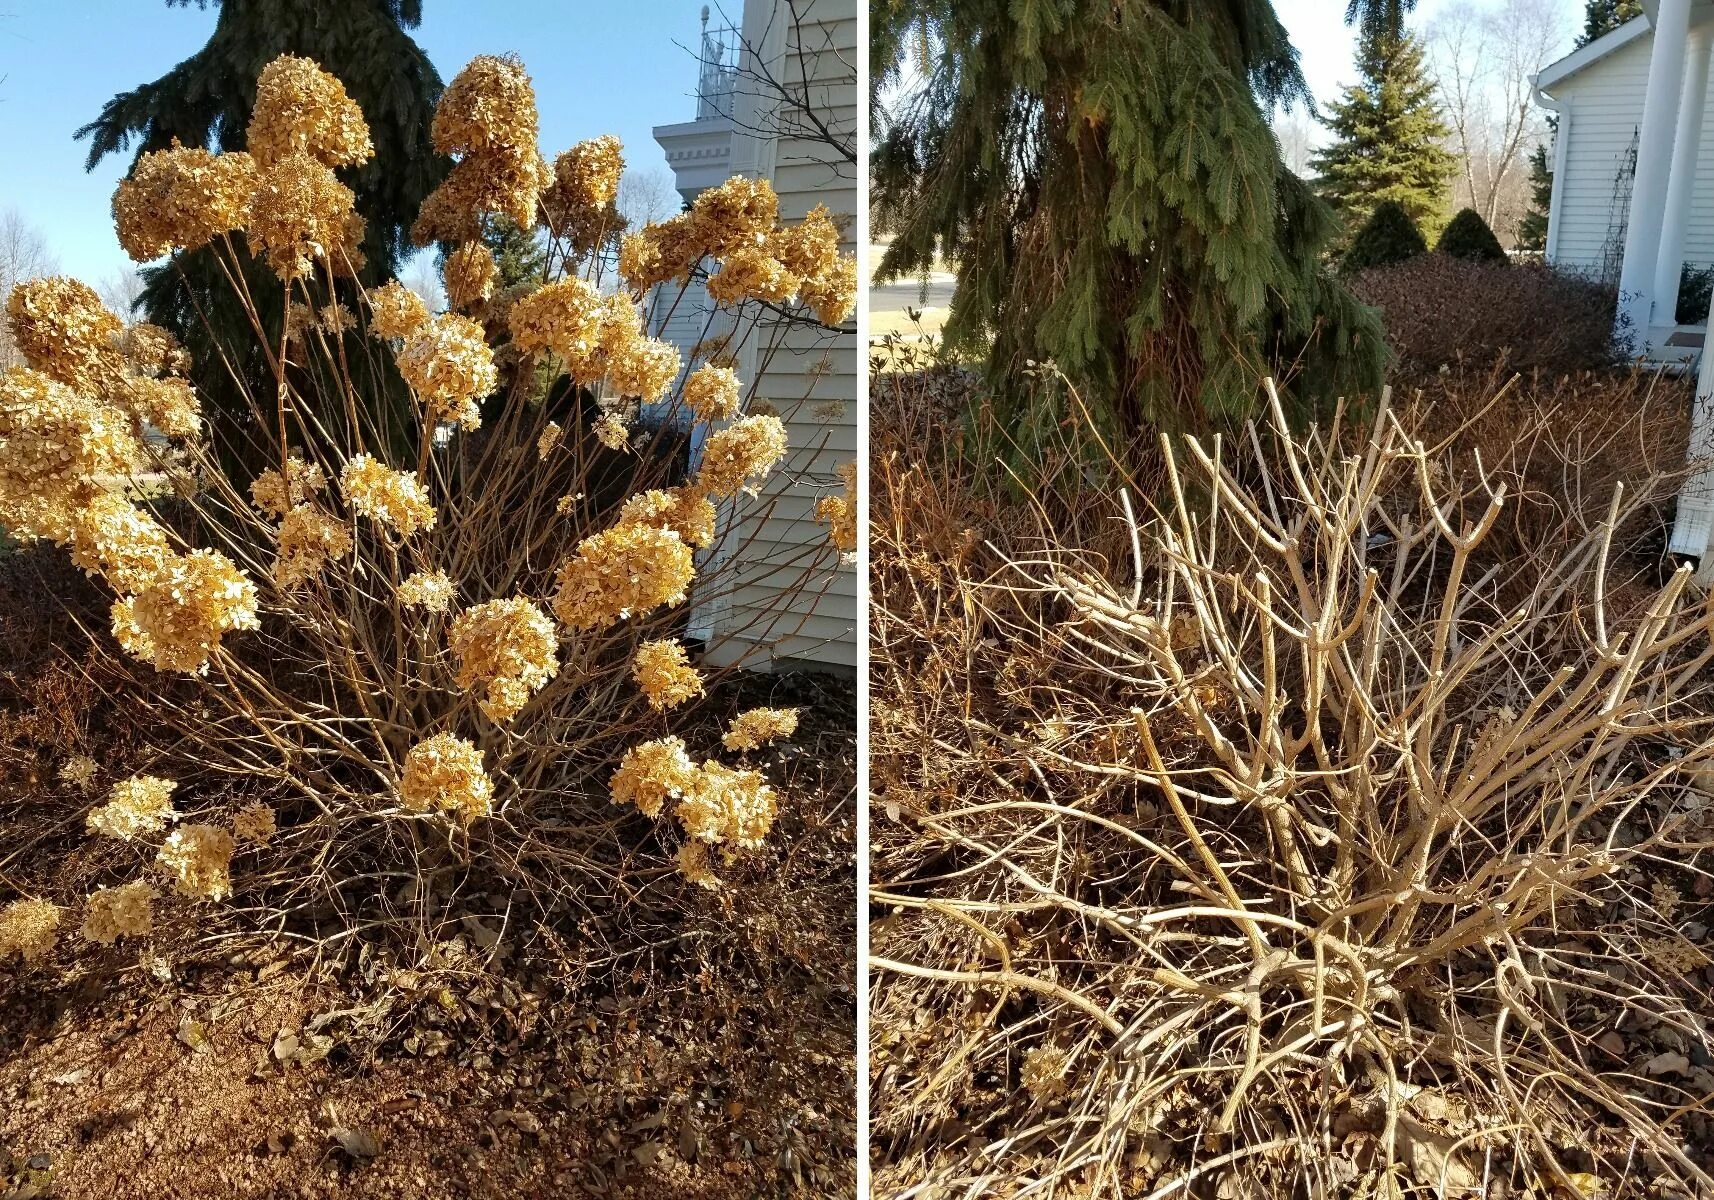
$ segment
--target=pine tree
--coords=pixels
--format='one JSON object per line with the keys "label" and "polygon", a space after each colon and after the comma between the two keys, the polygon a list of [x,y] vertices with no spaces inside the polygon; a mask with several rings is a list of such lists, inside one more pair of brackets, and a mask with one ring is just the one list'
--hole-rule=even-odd
{"label": "pine tree", "polygon": [[1644,9],[1640,0],[1586,0],[1586,15],[1584,32],[1577,39],[1576,46],[1580,48],[1642,14]]}
{"label": "pine tree", "polygon": [[[1531,204],[1521,220],[1518,231],[1518,248],[1542,253],[1545,249],[1551,208],[1554,177],[1549,158],[1549,142],[1543,142],[1536,147],[1530,158],[1530,172]],[[1557,122],[1549,118],[1550,131],[1556,133]]]}
{"label": "pine tree", "polygon": [[[179,143],[225,150],[242,150],[261,68],[283,52],[308,57],[340,79],[364,113],[376,151],[372,160],[361,168],[341,172],[366,220],[364,283],[376,283],[394,274],[409,248],[408,229],[421,202],[444,176],[448,163],[433,150],[428,131],[443,83],[433,65],[407,32],[420,24],[422,0],[165,0],[170,7],[218,5],[216,27],[205,46],[159,79],[113,97],[96,119],[75,134],[91,141],[87,167],[134,146],[137,155]],[[193,354],[193,376],[229,470],[240,478],[254,456],[241,390],[272,387],[264,353],[212,248],[203,248],[141,271],[145,284],[137,306],[148,320],[173,332]],[[248,254],[241,234],[234,236],[248,289],[269,328],[279,329],[284,298],[272,271]]]}
{"label": "pine tree", "polygon": [[[1173,0],[878,0],[871,9],[872,100],[886,93],[908,63],[925,81],[916,99],[879,118],[871,169],[875,213],[894,240],[878,269],[883,279],[929,270],[941,250],[959,269],[945,337],[949,345],[986,357],[1002,415],[1028,446],[1029,430],[1058,420],[1056,390],[1030,387],[1029,361],[1052,361],[1117,440],[1148,446],[1152,429],[1212,426],[1253,411],[1264,375],[1296,371],[1290,390],[1300,408],[1378,387],[1385,354],[1377,314],[1359,303],[1324,267],[1323,252],[1337,225],[1328,206],[1284,166],[1267,117],[1275,105],[1309,101],[1295,52],[1268,0],[1189,5]],[[1353,15],[1409,6],[1407,0],[1362,0]]]}
{"label": "pine tree", "polygon": [[1457,159],[1442,145],[1450,133],[1435,101],[1436,86],[1427,73],[1422,45],[1404,32],[1381,29],[1360,35],[1357,59],[1361,82],[1346,88],[1343,98],[1332,105],[1325,123],[1336,137],[1310,161],[1318,177],[1318,191],[1343,215],[1348,230],[1360,228],[1381,201],[1397,202],[1431,236],[1444,223],[1451,181],[1457,171]]}

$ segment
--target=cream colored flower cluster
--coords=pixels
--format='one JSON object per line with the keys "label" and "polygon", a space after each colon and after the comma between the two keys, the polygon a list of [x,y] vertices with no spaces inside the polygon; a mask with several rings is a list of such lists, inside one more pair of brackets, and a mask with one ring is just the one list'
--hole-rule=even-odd
{"label": "cream colored flower cluster", "polygon": [[497,369],[482,326],[470,318],[451,312],[428,318],[409,335],[395,358],[400,373],[427,407],[427,419],[433,424],[456,421],[469,431],[480,427],[481,420],[478,402],[498,387]]}
{"label": "cream colored flower cluster", "polygon": [[676,532],[643,525],[620,525],[582,540],[573,556],[560,565],[552,607],[561,622],[573,629],[602,629],[630,616],[683,602],[695,571],[691,549]]}
{"label": "cream colored flower cluster", "polygon": [[558,673],[558,635],[552,621],[535,603],[523,598],[486,601],[465,610],[452,621],[448,641],[458,661],[457,680],[460,687],[485,689],[478,707],[498,725],[509,720]]}
{"label": "cream colored flower cluster", "polygon": [[0,962],[15,955],[27,965],[39,963],[46,958],[56,944],[61,917],[60,910],[48,901],[24,899],[11,902],[0,910]]}
{"label": "cream colored flower cluster", "polygon": [[347,525],[310,504],[300,504],[289,511],[281,522],[277,534],[278,552],[273,572],[275,582],[282,588],[293,588],[317,576],[330,559],[342,558],[351,553],[354,543]]}
{"label": "cream colored flower cluster", "polygon": [[795,708],[781,708],[760,707],[743,712],[734,718],[723,738],[723,745],[731,751],[749,751],[758,749],[777,739],[788,737],[795,733],[798,726],[800,710]]}
{"label": "cream colored flower cluster", "polygon": [[735,304],[749,299],[779,305],[795,297],[827,325],[840,325],[854,309],[857,289],[855,257],[838,254],[839,230],[827,208],[818,206],[796,225],[777,228],[778,200],[769,182],[736,177],[699,195],[690,210],[625,237],[620,249],[620,275],[639,293],[675,278],[684,278],[705,258],[718,259],[720,270],[708,279],[708,293],[718,303]]}
{"label": "cream colored flower cluster", "polygon": [[787,439],[784,424],[776,415],[757,414],[744,417],[711,434],[705,442],[695,483],[707,494],[718,497],[729,497],[744,489],[754,492],[787,451]]}
{"label": "cream colored flower cluster", "polygon": [[605,135],[578,143],[555,159],[552,183],[542,195],[542,208],[554,236],[567,239],[577,253],[586,254],[595,249],[610,232],[621,227],[623,222],[616,209],[615,202],[624,167],[621,142],[615,136]]}
{"label": "cream colored flower cluster", "polygon": [[491,251],[482,242],[470,242],[459,246],[447,256],[443,269],[443,274],[449,306],[455,309],[468,309],[489,299],[493,294],[497,273],[497,266]]}
{"label": "cream colored flower cluster", "polygon": [[419,813],[442,811],[467,824],[475,819],[488,816],[492,810],[492,784],[483,767],[481,751],[467,740],[451,734],[440,734],[418,743],[406,755],[399,791],[401,804],[409,811]]}
{"label": "cream colored flower cluster", "polygon": [[[667,737],[637,744],[626,751],[610,780],[610,793],[614,803],[635,805],[645,816],[658,817],[669,799],[676,801],[674,813],[689,838],[705,843],[744,848],[759,846],[773,824],[777,809],[777,796],[760,772],[732,768],[715,760],[693,763],[681,738]],[[688,876],[706,884],[706,857],[690,855]]]}
{"label": "cream colored flower cluster", "polygon": [[740,404],[740,384],[736,372],[727,367],[707,363],[687,376],[683,390],[683,397],[698,419],[705,421],[728,420],[738,415]]}
{"label": "cream colored flower cluster", "polygon": [[545,461],[563,441],[564,431],[557,423],[549,421],[545,426],[537,441],[538,458]]}
{"label": "cream colored flower cluster", "polygon": [[430,314],[422,298],[397,280],[391,280],[387,284],[366,293],[371,309],[370,329],[374,336],[385,339],[403,339],[411,337],[429,320]]}
{"label": "cream colored flower cluster", "polygon": [[411,237],[420,246],[435,241],[471,243],[479,239],[483,214],[504,214],[525,230],[535,227],[539,198],[550,174],[537,146],[538,119],[534,88],[521,63],[512,58],[479,55],[462,70],[442,94],[431,127],[431,138],[439,153],[461,156],[445,180],[422,204]]}
{"label": "cream colored flower cluster", "polygon": [[99,766],[91,756],[84,754],[78,754],[67,760],[58,773],[60,780],[87,792],[99,772]]}
{"label": "cream colored flower cluster", "polygon": [[227,830],[207,824],[194,824],[181,827],[168,836],[157,854],[157,866],[170,878],[177,893],[188,898],[219,900],[231,895],[230,863],[236,849],[235,839]]}
{"label": "cream colored flower cluster", "polygon": [[143,452],[128,419],[114,409],[88,400],[33,368],[17,366],[0,378],[0,522],[15,536],[25,538],[45,537],[62,543],[72,536],[79,512],[103,494],[121,486],[137,469]]}
{"label": "cream colored flower cluster", "polygon": [[592,430],[597,441],[606,448],[613,450],[623,450],[630,445],[631,430],[617,411],[611,409],[606,411],[595,421]]}
{"label": "cream colored flower cluster", "polygon": [[354,511],[392,528],[404,537],[434,525],[436,513],[424,488],[414,473],[393,470],[364,453],[348,460],[341,472],[340,481],[341,490]]}
{"label": "cream colored flower cluster", "polygon": [[700,672],[690,664],[686,648],[676,640],[645,641],[638,646],[633,663],[633,677],[652,708],[658,711],[670,710],[704,693],[704,685]]}
{"label": "cream colored flower cluster", "polygon": [[255,585],[222,552],[197,549],[173,561],[133,596],[119,601],[113,607],[113,631],[124,650],[162,670],[202,673],[227,631],[259,628]]}
{"label": "cream colored flower cluster", "polygon": [[524,353],[550,352],[562,361],[569,377],[588,386],[604,379],[620,394],[652,401],[665,393],[677,377],[683,363],[676,346],[645,336],[640,312],[631,297],[621,294],[602,297],[592,284],[575,277],[550,283],[515,301],[507,316],[514,343]]}
{"label": "cream colored flower cluster", "polygon": [[408,607],[419,607],[431,612],[443,613],[448,610],[455,597],[455,589],[449,577],[443,572],[416,572],[401,582],[396,593],[400,603]]}
{"label": "cream colored flower cluster", "polygon": [[640,743],[626,750],[610,780],[610,795],[615,804],[635,806],[645,817],[656,818],[668,800],[685,795],[696,786],[698,775],[697,764],[688,756],[683,739],[676,737],[667,737]]}
{"label": "cream colored flower cluster", "polygon": [[717,513],[714,505],[702,491],[692,485],[680,485],[667,490],[652,489],[629,497],[622,507],[617,524],[650,526],[675,532],[687,545],[700,549],[712,544],[716,535]]}
{"label": "cream colored flower cluster", "polygon": [[176,140],[169,149],[141,154],[128,177],[120,182],[111,204],[119,243],[134,262],[150,262],[178,249],[198,249],[220,236],[244,228],[249,222],[251,202],[260,176],[256,161],[248,152],[211,153],[205,149],[182,147]]}
{"label": "cream colored flower cluster", "polygon": [[157,833],[179,818],[172,805],[172,794],[177,786],[175,782],[151,775],[136,775],[116,784],[110,793],[107,803],[92,810],[86,818],[87,827],[92,832],[125,841],[135,840],[145,835]]}
{"label": "cream colored flower cluster", "polygon": [[848,560],[857,552],[858,540],[857,464],[853,461],[840,465],[839,471],[844,487],[843,495],[821,497],[817,502],[814,510],[817,519],[829,525],[829,541]]}
{"label": "cream colored flower cluster", "polygon": [[246,136],[248,150],[260,161],[269,164],[292,154],[303,153],[330,167],[361,165],[373,156],[374,148],[363,113],[341,82],[310,59],[284,53],[266,65],[258,78],[255,103]]}
{"label": "cream colored flower cluster", "polygon": [[164,570],[174,556],[165,529],[151,516],[117,492],[103,492],[73,514],[70,541],[72,561],[83,570],[107,579],[117,591],[129,593],[140,590]]}
{"label": "cream colored flower cluster", "polygon": [[260,473],[251,484],[251,500],[259,510],[276,519],[282,519],[293,509],[310,501],[326,488],[326,478],[319,464],[306,462],[295,456],[288,456],[282,470],[268,469]]}
{"label": "cream colored flower cluster", "polygon": [[271,842],[277,831],[277,817],[273,808],[264,803],[256,802],[244,807],[234,814],[232,824],[234,836],[240,841],[250,842],[263,847]]}
{"label": "cream colored flower cluster", "polygon": [[145,938],[152,932],[152,907],[155,895],[153,888],[146,881],[135,881],[128,884],[99,889],[90,896],[81,933],[86,940],[103,945],[112,945],[122,937]]}

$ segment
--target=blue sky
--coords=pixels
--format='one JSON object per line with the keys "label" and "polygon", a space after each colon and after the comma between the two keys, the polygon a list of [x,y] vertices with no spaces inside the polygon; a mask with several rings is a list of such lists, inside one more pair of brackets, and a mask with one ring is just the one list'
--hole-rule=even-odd
{"label": "blue sky", "polygon": [[[98,285],[131,266],[112,233],[110,198],[130,156],[111,155],[91,174],[83,169],[88,144],[72,140],[73,131],[94,118],[111,95],[157,77],[205,44],[218,10],[168,6],[161,0],[0,0],[0,201],[0,210],[15,209],[45,237],[62,270]],[[625,143],[628,166],[665,170],[665,162],[650,134],[652,126],[692,119],[698,67],[692,55],[699,35],[701,0],[633,0],[627,3],[554,0],[424,0],[424,20],[414,36],[447,80],[475,54],[518,52],[533,76],[542,114],[542,148],[550,157],[579,139],[603,133],[615,133]]]}

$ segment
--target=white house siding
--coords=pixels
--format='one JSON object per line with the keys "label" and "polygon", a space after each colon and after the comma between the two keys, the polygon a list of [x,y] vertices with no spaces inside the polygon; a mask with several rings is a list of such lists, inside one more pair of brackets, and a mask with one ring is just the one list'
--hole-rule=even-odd
{"label": "white house siding", "polygon": [[[858,356],[854,323],[842,330],[766,327],[739,352],[739,374],[755,390],[751,404],[770,406],[786,421],[790,452],[757,499],[747,501],[712,555],[721,562],[722,595],[698,598],[693,626],[710,641],[709,660],[764,667],[811,663],[855,669],[858,591],[855,570],[837,562],[827,543],[828,528],[813,515],[816,500],[840,491],[839,466],[855,459],[858,449]],[[771,63],[766,73],[803,93],[830,128],[855,133],[857,109],[857,26],[854,0],[798,0],[796,22],[784,0],[746,0],[742,28],[746,59],[753,47]],[[820,203],[845,226],[844,253],[853,253],[857,196],[855,167],[822,140],[795,135],[791,112],[768,113],[764,91],[744,76],[755,64],[742,63],[733,121],[725,125],[731,145],[721,173],[766,176],[779,194],[781,221],[797,221]],[[701,146],[717,139],[718,121],[656,129],[687,199],[709,184],[706,168],[720,159]],[[687,350],[703,331],[706,299],[692,307],[686,297],[686,312],[671,323],[666,335]],[[819,564],[799,592],[805,566]],[[783,129],[779,136],[755,136],[753,131]]]}
{"label": "white house siding", "polygon": [[[1641,116],[1654,35],[1647,32],[1556,84],[1542,89],[1561,107],[1557,169],[1555,182],[1553,235],[1548,251],[1549,260],[1562,267],[1594,273],[1606,266],[1616,272],[1622,242],[1628,186],[1619,184],[1620,173],[1631,160]],[[1685,243],[1684,259],[1699,266],[1714,263],[1714,119],[1704,123],[1690,220]]]}

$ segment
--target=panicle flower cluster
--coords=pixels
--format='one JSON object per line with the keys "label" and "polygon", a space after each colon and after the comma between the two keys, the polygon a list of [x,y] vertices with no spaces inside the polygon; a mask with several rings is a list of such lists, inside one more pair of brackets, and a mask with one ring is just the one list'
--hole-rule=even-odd
{"label": "panicle flower cluster", "polygon": [[549,170],[537,147],[538,121],[534,87],[517,59],[479,55],[462,70],[442,94],[431,127],[431,137],[438,152],[462,156],[442,184],[423,202],[411,236],[420,246],[436,240],[476,242],[483,213],[503,213],[524,229],[534,228],[541,191],[548,184]]}
{"label": "panicle flower cluster", "polygon": [[718,273],[710,277],[707,283],[707,292],[716,303],[736,304],[749,298],[775,305],[787,302],[801,285],[801,277],[795,275],[763,248],[744,248],[723,259]]}
{"label": "panicle flower cluster", "polygon": [[564,431],[557,423],[549,421],[546,425],[538,439],[537,444],[538,457],[542,460],[546,460],[563,441]]}
{"label": "panicle flower cluster", "polygon": [[408,607],[419,607],[432,612],[444,613],[448,610],[455,596],[453,584],[445,572],[416,572],[401,582],[396,593],[400,603]]}
{"label": "panicle flower cluster", "polygon": [[838,470],[844,486],[843,495],[822,497],[816,502],[815,517],[829,525],[829,541],[848,560],[856,553],[858,542],[857,464],[853,461],[841,465]]}
{"label": "panicle flower cluster", "polygon": [[633,805],[644,815],[651,818],[657,817],[668,799],[683,796],[697,784],[698,768],[688,755],[683,740],[677,737],[668,737],[640,743],[626,750],[610,780],[610,794],[614,804]]}
{"label": "panicle flower cluster", "polygon": [[699,419],[705,421],[728,420],[738,415],[740,403],[740,383],[735,371],[727,367],[711,364],[707,364],[690,373],[686,379],[683,390],[683,398]]}
{"label": "panicle flower cluster", "polygon": [[71,537],[79,510],[133,473],[143,453],[127,418],[110,407],[87,401],[68,387],[29,367],[15,367],[0,378],[0,521],[14,537],[45,537],[62,542]]}
{"label": "panicle flower cluster", "polygon": [[255,802],[239,810],[233,817],[233,833],[238,840],[265,846],[271,841],[277,830],[277,818],[273,808],[264,803]]}
{"label": "panicle flower cluster", "polygon": [[424,488],[413,472],[393,471],[366,453],[348,460],[341,472],[340,485],[347,501],[358,514],[374,519],[406,536],[433,525],[436,515]]}
{"label": "panicle flower cluster", "polygon": [[0,961],[16,955],[26,964],[39,963],[47,957],[56,943],[61,915],[59,909],[48,901],[21,899],[0,908]]}
{"label": "panicle flower cluster", "polygon": [[115,785],[111,791],[107,803],[92,810],[85,819],[89,831],[125,841],[131,841],[148,834],[158,833],[178,817],[172,806],[172,794],[176,787],[176,782],[149,775],[135,775]]}
{"label": "panicle flower cluster", "polygon": [[557,589],[551,601],[554,612],[567,627],[580,630],[605,628],[632,615],[683,602],[695,571],[691,549],[676,532],[643,525],[620,525],[582,540],[575,554],[561,565],[557,577]]}
{"label": "panicle flower cluster", "polygon": [[468,242],[459,246],[446,257],[443,272],[449,306],[456,309],[468,309],[490,298],[493,294],[497,273],[497,267],[491,251],[483,242]]}
{"label": "panicle flower cluster", "polygon": [[136,881],[128,884],[99,889],[90,896],[81,933],[86,940],[104,945],[112,945],[122,937],[145,938],[152,932],[152,906],[155,894],[153,889],[146,881]]}
{"label": "panicle flower cluster", "polygon": [[72,561],[86,572],[102,577],[121,593],[132,593],[144,587],[167,567],[173,555],[165,529],[149,514],[115,490],[98,495],[73,516],[70,541]]}
{"label": "panicle flower cluster", "polygon": [[263,163],[272,163],[294,154],[306,154],[329,167],[360,165],[373,157],[374,148],[364,116],[341,82],[310,59],[283,53],[265,66],[258,79],[256,99],[246,137],[248,151]]}
{"label": "panicle flower cluster", "polygon": [[777,806],[776,794],[759,771],[729,768],[715,760],[707,760],[700,768],[694,785],[680,800],[675,813],[688,836],[707,842],[753,848],[760,845],[773,823]]}
{"label": "panicle flower cluster", "polygon": [[622,450],[628,447],[630,442],[630,430],[623,418],[617,411],[608,409],[593,423],[592,430],[598,442],[606,448],[614,450]]}
{"label": "panicle flower cluster", "polygon": [[652,489],[629,497],[621,509],[617,524],[650,526],[675,532],[686,544],[699,549],[706,548],[713,543],[716,531],[717,513],[713,504],[702,491],[687,485],[682,485],[666,490]]}
{"label": "panicle flower cluster", "polygon": [[308,275],[317,262],[325,262],[335,275],[354,275],[365,262],[360,248],[365,228],[363,218],[355,211],[355,197],[327,165],[304,151],[286,154],[264,167],[252,201],[248,233],[253,248],[285,282]]}
{"label": "panicle flower cluster", "polygon": [[676,854],[676,864],[682,876],[688,881],[702,887],[713,890],[719,887],[719,880],[713,871],[709,861],[709,844],[699,840],[690,840],[681,844]]}
{"label": "panicle flower cluster", "polygon": [[201,411],[194,389],[187,380],[175,377],[128,376],[120,381],[113,398],[117,407],[135,420],[153,427],[170,438],[187,439],[197,435],[201,428]]}
{"label": "panicle flower cluster", "polygon": [[211,153],[205,149],[183,147],[175,141],[170,149],[142,153],[128,177],[120,182],[111,202],[118,242],[134,262],[150,262],[178,249],[195,250],[220,236],[246,227],[259,178],[258,162],[248,152]]}
{"label": "panicle flower cluster", "polygon": [[87,792],[99,772],[99,766],[90,755],[80,754],[72,757],[63,764],[58,774],[61,781]]}
{"label": "panicle flower cluster", "polygon": [[633,665],[633,676],[651,707],[659,712],[672,709],[703,693],[704,687],[701,674],[690,663],[685,646],[674,640],[647,641],[638,646]]}
{"label": "panicle flower cluster", "polygon": [[44,277],[21,282],[13,288],[7,300],[7,316],[15,346],[34,369],[86,397],[100,396],[112,389],[122,374],[123,358],[119,345],[124,323],[106,308],[96,293],[80,280],[64,277]]}
{"label": "panicle flower cluster", "polygon": [[706,189],[697,196],[690,213],[706,253],[720,257],[758,245],[774,230],[778,219],[778,198],[770,182],[765,179],[733,176],[720,185]]}
{"label": "panicle flower cluster", "polygon": [[731,751],[748,751],[758,749],[774,740],[792,736],[798,727],[800,710],[796,708],[781,708],[760,707],[740,713],[731,723],[723,739],[723,745]]}
{"label": "panicle flower cluster", "polygon": [[411,337],[429,320],[430,316],[427,306],[420,296],[395,279],[382,286],[367,293],[371,309],[370,329],[374,336],[384,339],[402,339]]}
{"label": "panicle flower cluster", "polygon": [[563,361],[567,374],[578,383],[591,384],[605,378],[618,393],[653,401],[670,388],[682,365],[677,347],[645,336],[639,311],[630,297],[620,293],[603,298],[590,283],[575,277],[549,283],[515,302],[507,318],[515,346],[525,353],[550,352]]}
{"label": "panicle flower cluster", "polygon": [[121,336],[120,347],[125,358],[140,374],[151,377],[188,374],[193,364],[189,353],[170,331],[146,322],[139,322],[126,329]]}
{"label": "panicle flower cluster", "polygon": [[231,895],[230,862],[236,848],[233,836],[225,830],[208,824],[195,824],[181,827],[168,836],[157,855],[157,865],[172,880],[175,891],[188,898],[218,900]]}
{"label": "panicle flower cluster", "polygon": [[754,491],[787,451],[786,427],[774,414],[756,414],[741,418],[710,435],[705,442],[696,481],[707,494],[719,497],[729,497],[741,490]]}
{"label": "panicle flower cluster", "polygon": [[542,195],[542,208],[555,235],[567,239],[578,252],[586,253],[593,249],[609,231],[619,228],[623,223],[614,206],[624,167],[621,142],[614,136],[604,135],[578,143],[555,159],[553,182]]}
{"label": "panicle flower cluster", "polygon": [[465,610],[452,621],[448,640],[458,661],[457,681],[460,687],[486,689],[478,707],[498,725],[509,720],[558,673],[558,634],[550,618],[535,603],[523,598],[486,601]]}
{"label": "panicle flower cluster", "polygon": [[172,561],[135,596],[116,602],[113,612],[114,635],[125,650],[159,669],[202,673],[226,632],[259,628],[255,585],[222,552],[197,549]]}
{"label": "panicle flower cluster", "polygon": [[488,345],[481,325],[472,319],[451,312],[429,318],[406,341],[395,358],[400,372],[426,406],[431,424],[456,420],[469,430],[480,428],[481,419],[478,401],[495,390],[499,383],[492,350]]}
{"label": "panicle flower cluster", "polygon": [[282,470],[269,469],[260,473],[251,484],[251,498],[257,508],[272,517],[282,519],[292,509],[309,501],[326,488],[326,478],[320,466],[303,460],[295,456],[289,456]]}
{"label": "panicle flower cluster", "polygon": [[343,557],[351,552],[354,542],[346,525],[310,504],[301,504],[290,510],[282,521],[277,534],[278,552],[273,572],[276,583],[283,588],[295,587],[318,575],[329,559]]}
{"label": "panicle flower cluster", "polygon": [[490,814],[492,810],[492,784],[483,767],[481,751],[466,739],[448,733],[433,736],[413,746],[406,756],[399,791],[401,804],[409,811],[420,813],[443,811],[465,823]]}
{"label": "panicle flower cluster", "polygon": [[336,302],[322,307],[318,314],[317,326],[328,334],[338,336],[356,327],[357,321],[355,314],[342,302]]}

